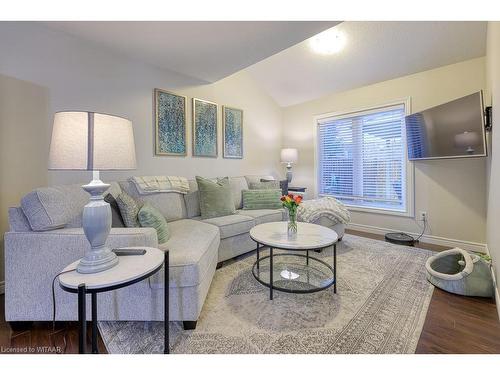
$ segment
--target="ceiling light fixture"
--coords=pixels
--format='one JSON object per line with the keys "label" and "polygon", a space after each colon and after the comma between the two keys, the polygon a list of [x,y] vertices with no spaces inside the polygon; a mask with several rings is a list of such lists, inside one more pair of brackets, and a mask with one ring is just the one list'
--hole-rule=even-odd
{"label": "ceiling light fixture", "polygon": [[334,29],[330,29],[316,35],[310,39],[310,46],[312,50],[316,53],[324,55],[328,55],[340,52],[344,47],[346,43],[346,39],[344,33]]}

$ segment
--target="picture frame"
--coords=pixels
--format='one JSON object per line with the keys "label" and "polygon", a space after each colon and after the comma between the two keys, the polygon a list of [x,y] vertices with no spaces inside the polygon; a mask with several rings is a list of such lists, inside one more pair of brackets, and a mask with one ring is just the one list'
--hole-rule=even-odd
{"label": "picture frame", "polygon": [[187,97],[165,90],[155,88],[154,91],[155,134],[154,138],[155,140],[154,153],[158,156],[187,156]]}
{"label": "picture frame", "polygon": [[228,106],[223,106],[222,112],[223,126],[223,158],[236,159],[243,159],[243,111],[244,110]]}
{"label": "picture frame", "polygon": [[196,98],[192,98],[192,154],[196,157],[209,157],[216,158],[218,155],[218,104],[216,103],[201,99]]}

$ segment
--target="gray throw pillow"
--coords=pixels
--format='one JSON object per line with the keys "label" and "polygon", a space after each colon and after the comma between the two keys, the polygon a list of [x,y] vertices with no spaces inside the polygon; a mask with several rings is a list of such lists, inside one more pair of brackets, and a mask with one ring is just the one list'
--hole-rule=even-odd
{"label": "gray throw pillow", "polygon": [[261,189],[257,190],[242,190],[243,198],[243,210],[268,209],[278,209],[282,207],[281,196],[281,189]]}
{"label": "gray throw pillow", "polygon": [[262,181],[260,182],[251,182],[249,185],[250,190],[269,189],[280,189],[280,185],[279,181],[270,180],[266,181]]}
{"label": "gray throw pillow", "polygon": [[110,204],[111,211],[112,215],[112,227],[114,228],[121,227],[121,228],[125,227],[125,225],[122,217],[120,211],[117,201],[115,199],[112,194],[108,193],[104,198],[104,201]]}
{"label": "gray throw pillow", "polygon": [[198,176],[196,176],[198,187],[201,215],[202,219],[206,219],[210,218],[230,215],[235,213],[235,207],[231,191],[230,181],[228,177],[218,178],[214,181]]}
{"label": "gray throw pillow", "polygon": [[129,195],[123,191],[116,199],[116,201],[120,210],[121,215],[126,227],[139,227],[138,213],[142,205],[140,204]]}
{"label": "gray throw pillow", "polygon": [[[280,180],[279,183],[279,187],[282,191],[282,195],[287,195],[288,193],[288,180],[284,179],[286,180]],[[264,182],[269,182],[273,180],[262,179],[259,181]]]}

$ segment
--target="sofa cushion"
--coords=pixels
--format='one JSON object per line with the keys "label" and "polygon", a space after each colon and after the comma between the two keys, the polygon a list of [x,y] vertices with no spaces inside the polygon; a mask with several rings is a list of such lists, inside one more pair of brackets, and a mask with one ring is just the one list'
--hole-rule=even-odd
{"label": "sofa cushion", "polygon": [[242,191],[248,189],[248,185],[245,177],[243,176],[239,176],[241,177],[231,177],[229,178],[230,182],[231,190],[235,207],[235,209],[239,209],[242,208],[243,203],[242,198]]}
{"label": "sofa cushion", "polygon": [[59,189],[52,187],[36,189],[24,196],[21,200],[21,207],[31,227],[35,231],[42,231],[51,230],[64,227],[69,222],[72,217],[71,199],[68,199]]}
{"label": "sofa cushion", "polygon": [[238,210],[237,213],[243,215],[251,217],[255,219],[255,225],[270,222],[283,221],[285,216],[285,209],[258,209],[256,210]]}
{"label": "sofa cushion", "polygon": [[19,207],[10,207],[8,211],[8,215],[9,221],[10,231],[15,232],[28,232],[32,230],[28,221],[21,208]]}
{"label": "sofa cushion", "polygon": [[245,178],[247,182],[248,185],[259,182],[263,179],[268,181],[272,180],[276,180],[275,179],[273,176],[267,175],[246,175]]}
{"label": "sofa cushion", "polygon": [[198,186],[195,180],[189,180],[190,190],[188,194],[184,195],[184,197],[187,213],[187,218],[191,218],[201,216],[199,198]]}
{"label": "sofa cushion", "polygon": [[235,236],[244,233],[249,232],[251,228],[255,225],[255,221],[252,217],[236,214],[202,220],[204,222],[215,226],[219,228],[220,232],[220,238],[223,239]]}
{"label": "sofa cushion", "polygon": [[183,194],[172,192],[165,192],[149,194],[139,194],[137,188],[133,182],[129,180],[119,182],[122,189],[133,198],[142,203],[149,203],[160,211],[167,221],[168,222],[183,219],[187,217],[186,209]]}
{"label": "sofa cushion", "polygon": [[231,189],[228,177],[219,178],[215,181],[198,176],[196,176],[199,191],[200,209],[202,218],[206,219],[234,214],[235,210]]}
{"label": "sofa cushion", "polygon": [[183,219],[169,223],[170,238],[166,243],[159,245],[160,249],[169,250],[170,272],[170,287],[186,287],[199,285],[203,279],[213,261],[218,255],[218,249],[220,241],[219,232],[215,226],[199,221],[187,219]]}

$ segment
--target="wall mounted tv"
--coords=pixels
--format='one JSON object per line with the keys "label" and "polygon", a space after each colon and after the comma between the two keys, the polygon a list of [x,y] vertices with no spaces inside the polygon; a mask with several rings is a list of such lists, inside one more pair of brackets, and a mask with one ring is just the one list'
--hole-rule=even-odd
{"label": "wall mounted tv", "polygon": [[412,160],[475,157],[483,157],[487,155],[486,146],[483,99],[481,91],[452,101],[405,117],[407,139],[408,159]]}

